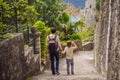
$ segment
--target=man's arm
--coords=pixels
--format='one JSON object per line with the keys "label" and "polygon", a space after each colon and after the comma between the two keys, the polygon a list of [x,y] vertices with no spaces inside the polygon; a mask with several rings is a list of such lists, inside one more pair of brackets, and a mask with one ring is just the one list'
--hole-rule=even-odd
{"label": "man's arm", "polygon": [[57,36],[58,45],[61,51],[63,51],[60,41],[59,36]]}

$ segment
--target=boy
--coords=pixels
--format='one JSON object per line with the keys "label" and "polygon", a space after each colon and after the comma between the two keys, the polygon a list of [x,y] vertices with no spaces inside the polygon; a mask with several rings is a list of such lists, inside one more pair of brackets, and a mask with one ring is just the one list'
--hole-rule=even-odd
{"label": "boy", "polygon": [[[67,74],[70,75],[69,68],[71,64],[71,74],[74,75],[74,65],[73,56],[73,52],[76,48],[77,50],[77,45],[73,42],[69,41],[68,40],[67,45],[62,53],[64,53],[62,54],[66,53],[66,58],[67,70]],[[73,46],[72,47],[72,45],[73,45]]]}

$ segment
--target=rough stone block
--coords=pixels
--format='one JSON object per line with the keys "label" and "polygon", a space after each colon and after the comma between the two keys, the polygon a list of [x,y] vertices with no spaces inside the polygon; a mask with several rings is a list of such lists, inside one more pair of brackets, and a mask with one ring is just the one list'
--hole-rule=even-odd
{"label": "rough stone block", "polygon": [[23,35],[20,33],[16,33],[18,34],[14,34],[14,38],[10,39],[6,39],[1,42],[0,43],[0,64],[1,62],[0,67],[0,73],[1,71],[0,76],[0,80],[23,80],[22,64],[21,59],[21,58],[24,53],[24,45],[23,47],[24,42]]}

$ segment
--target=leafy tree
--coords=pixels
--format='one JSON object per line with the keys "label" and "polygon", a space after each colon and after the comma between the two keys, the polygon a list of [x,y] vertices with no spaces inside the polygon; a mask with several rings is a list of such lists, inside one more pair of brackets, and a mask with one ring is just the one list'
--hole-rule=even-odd
{"label": "leafy tree", "polygon": [[[9,1],[11,0],[7,0],[5,1],[4,1],[2,5],[3,6],[4,14],[3,12],[4,16],[4,19],[7,19],[4,21],[8,21],[9,19],[10,18],[14,17],[16,14],[15,13],[15,9],[17,11],[17,20],[18,24],[32,24],[37,20],[37,16],[39,15],[36,10],[34,6],[30,5],[28,5],[28,1],[26,0],[17,0]],[[11,21],[12,20],[9,21],[10,23]]]}
{"label": "leafy tree", "polygon": [[[64,34],[64,40],[69,39],[71,35],[72,38],[72,34],[73,34],[73,37],[76,36],[78,35],[74,35],[73,33],[75,33],[80,30],[82,31],[82,28],[85,27],[85,21],[84,23],[85,19],[86,18],[83,18],[80,20],[74,23],[70,22],[70,16],[66,13],[65,12],[63,13],[59,16],[59,24],[61,27],[60,28],[62,29],[60,29]],[[78,37],[76,37],[76,38],[77,38]]]}
{"label": "leafy tree", "polygon": [[37,10],[41,15],[37,18],[43,21],[43,23],[44,21],[46,25],[50,27],[56,26],[56,20],[59,15],[59,13],[60,15],[63,10],[64,10],[65,6],[61,1],[62,0],[39,0],[41,1],[37,0],[36,1],[35,5]]}
{"label": "leafy tree", "polygon": [[[25,39],[25,43],[28,42],[28,36],[27,29],[25,29],[29,26],[30,28],[32,24],[33,25],[37,19],[38,14],[39,15],[36,10],[34,6],[33,5],[29,5],[28,2],[28,0],[0,0],[0,38],[2,38],[2,39],[6,37],[6,35],[8,36],[7,32],[8,33],[12,33],[16,31],[23,32]],[[17,27],[18,29],[15,28]]]}
{"label": "leafy tree", "polygon": [[70,18],[68,14],[64,12],[64,13],[61,14],[58,19],[58,23],[60,27],[59,26],[60,30],[64,33],[64,39],[67,39],[67,35],[70,33],[68,33],[70,29]]}
{"label": "leafy tree", "polygon": [[39,15],[36,10],[34,6],[33,5],[29,5],[27,0],[11,0],[13,1],[9,0],[1,1],[3,0],[0,1],[1,7],[0,5],[0,10],[4,12],[0,12],[0,14],[3,14],[1,15],[0,16],[1,16],[0,19],[2,25],[0,27],[1,31],[0,34],[3,34],[1,33],[5,31],[10,32],[14,32],[15,30],[15,26],[22,27],[22,28],[27,26],[20,26],[23,25],[33,25],[33,23],[37,20],[37,16]]}
{"label": "leafy tree", "polygon": [[79,21],[75,22],[75,24],[74,25],[78,28],[78,32],[80,30],[82,32],[84,27],[86,26],[85,19],[85,17],[81,18]]}

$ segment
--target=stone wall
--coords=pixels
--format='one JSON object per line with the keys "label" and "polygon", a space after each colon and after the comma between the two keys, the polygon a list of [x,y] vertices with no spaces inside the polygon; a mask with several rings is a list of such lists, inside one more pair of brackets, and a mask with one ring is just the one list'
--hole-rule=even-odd
{"label": "stone wall", "polygon": [[119,63],[120,64],[119,58],[120,60],[120,0],[100,0],[101,4],[100,6],[99,17],[99,22],[97,24],[95,32],[95,65],[98,71],[99,72],[103,75],[107,77],[107,80],[119,80],[119,76],[120,67]]}
{"label": "stone wall", "polygon": [[95,65],[97,69],[97,71],[101,73],[103,75],[107,75],[105,74],[106,68],[106,50],[107,46],[105,45],[107,45],[107,41],[108,29],[108,14],[109,16],[108,10],[109,4],[108,6],[109,2],[108,4],[107,0],[101,0],[101,5],[99,13],[99,22],[97,24],[95,32],[95,38],[94,36],[95,40],[94,38],[95,42],[95,48],[94,46],[95,50],[95,60],[96,64]]}
{"label": "stone wall", "polygon": [[89,42],[85,44],[84,44],[81,49],[83,51],[90,51],[94,49],[94,43],[93,42]]}
{"label": "stone wall", "polygon": [[33,47],[29,47],[24,49],[24,41],[23,34],[21,33],[16,33],[18,34],[14,34],[14,38],[10,39],[6,39],[1,42],[0,43],[0,80],[26,80],[27,77],[31,77],[33,75],[39,74],[40,72],[40,54],[38,53],[39,54],[34,54],[34,50]]}
{"label": "stone wall", "polygon": [[95,12],[94,8],[96,1],[97,0],[86,0],[85,5],[84,12],[84,16],[86,16],[86,22],[91,26],[93,26],[95,23],[95,19],[94,18]]}
{"label": "stone wall", "polygon": [[111,0],[110,3],[111,4],[110,7],[111,5],[110,10],[111,8],[110,14],[110,18],[111,16],[110,21],[110,33],[109,44],[110,42],[108,51],[109,52],[108,57],[108,70],[107,79],[110,80],[120,80],[119,77],[120,79],[119,71],[120,73],[120,64],[119,66],[120,62],[120,0]]}
{"label": "stone wall", "polygon": [[23,56],[24,52],[24,44],[23,46],[24,42],[23,35],[21,34],[15,34],[13,39],[5,39],[4,41],[0,42],[0,80],[24,80],[23,77],[24,74],[23,73],[22,68],[22,64],[21,60]]}
{"label": "stone wall", "polygon": [[38,54],[34,54],[34,52],[33,47],[27,47],[29,48],[25,48],[24,53],[24,62],[23,60],[24,64],[22,62],[23,66],[23,69],[24,77],[29,77],[33,75],[41,73],[40,72],[40,55]]}

